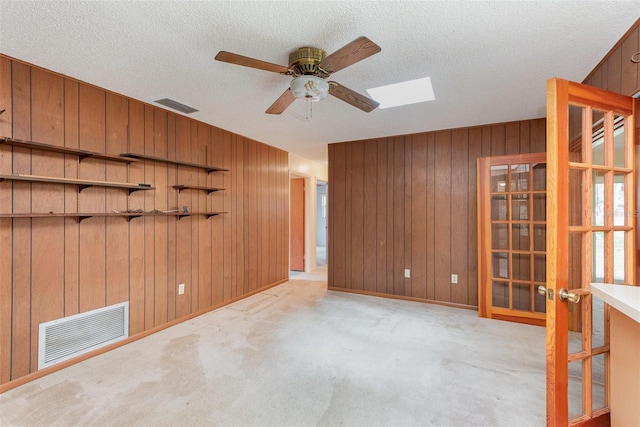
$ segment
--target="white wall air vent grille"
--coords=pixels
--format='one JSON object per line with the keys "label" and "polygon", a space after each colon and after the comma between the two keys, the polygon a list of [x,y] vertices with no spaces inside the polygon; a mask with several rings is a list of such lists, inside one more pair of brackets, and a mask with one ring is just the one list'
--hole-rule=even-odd
{"label": "white wall air vent grille", "polygon": [[42,369],[121,340],[128,337],[129,302],[125,302],[44,323],[39,325],[38,369]]}

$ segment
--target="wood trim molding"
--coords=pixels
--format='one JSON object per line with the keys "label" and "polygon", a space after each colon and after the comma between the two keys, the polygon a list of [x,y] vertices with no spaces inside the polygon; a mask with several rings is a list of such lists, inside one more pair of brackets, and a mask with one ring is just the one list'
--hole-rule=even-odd
{"label": "wood trim molding", "polygon": [[426,299],[397,295],[393,295],[385,293],[343,288],[333,287],[329,286],[327,290],[370,296],[379,297],[389,299],[393,299],[416,302],[440,305],[455,308],[477,311],[478,307],[467,305]]}

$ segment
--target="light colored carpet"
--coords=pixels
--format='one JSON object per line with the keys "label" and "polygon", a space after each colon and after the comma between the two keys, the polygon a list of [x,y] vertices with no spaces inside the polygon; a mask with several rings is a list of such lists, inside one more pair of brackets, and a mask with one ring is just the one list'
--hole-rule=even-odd
{"label": "light colored carpet", "polygon": [[0,398],[1,421],[6,426],[126,425],[131,426],[446,426],[545,426],[545,337],[543,328],[478,318],[476,312],[433,305],[326,291],[326,281],[311,281],[302,276],[266,291],[4,393]]}

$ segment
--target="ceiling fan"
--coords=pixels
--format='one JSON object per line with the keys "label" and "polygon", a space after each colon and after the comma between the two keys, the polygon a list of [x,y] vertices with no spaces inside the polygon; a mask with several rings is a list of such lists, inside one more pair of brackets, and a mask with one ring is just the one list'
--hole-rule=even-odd
{"label": "ceiling fan", "polygon": [[308,102],[315,102],[325,98],[328,93],[366,112],[370,112],[378,107],[379,103],[348,88],[336,82],[325,80],[332,74],[381,51],[380,47],[363,35],[328,56],[324,50],[313,47],[301,47],[291,52],[289,56],[289,66],[283,66],[224,51],[220,51],[216,56],[216,60],[267,71],[274,72],[293,77],[289,88],[265,111],[269,114],[281,114],[297,99],[302,99]]}

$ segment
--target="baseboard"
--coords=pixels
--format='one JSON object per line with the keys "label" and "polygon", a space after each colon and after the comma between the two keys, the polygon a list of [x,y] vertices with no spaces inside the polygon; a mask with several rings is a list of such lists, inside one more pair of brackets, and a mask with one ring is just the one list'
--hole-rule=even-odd
{"label": "baseboard", "polygon": [[440,305],[455,308],[477,311],[479,307],[475,306],[434,300],[405,296],[377,292],[361,290],[333,287],[329,286],[328,290],[371,296],[377,297],[394,299],[425,303]]}

